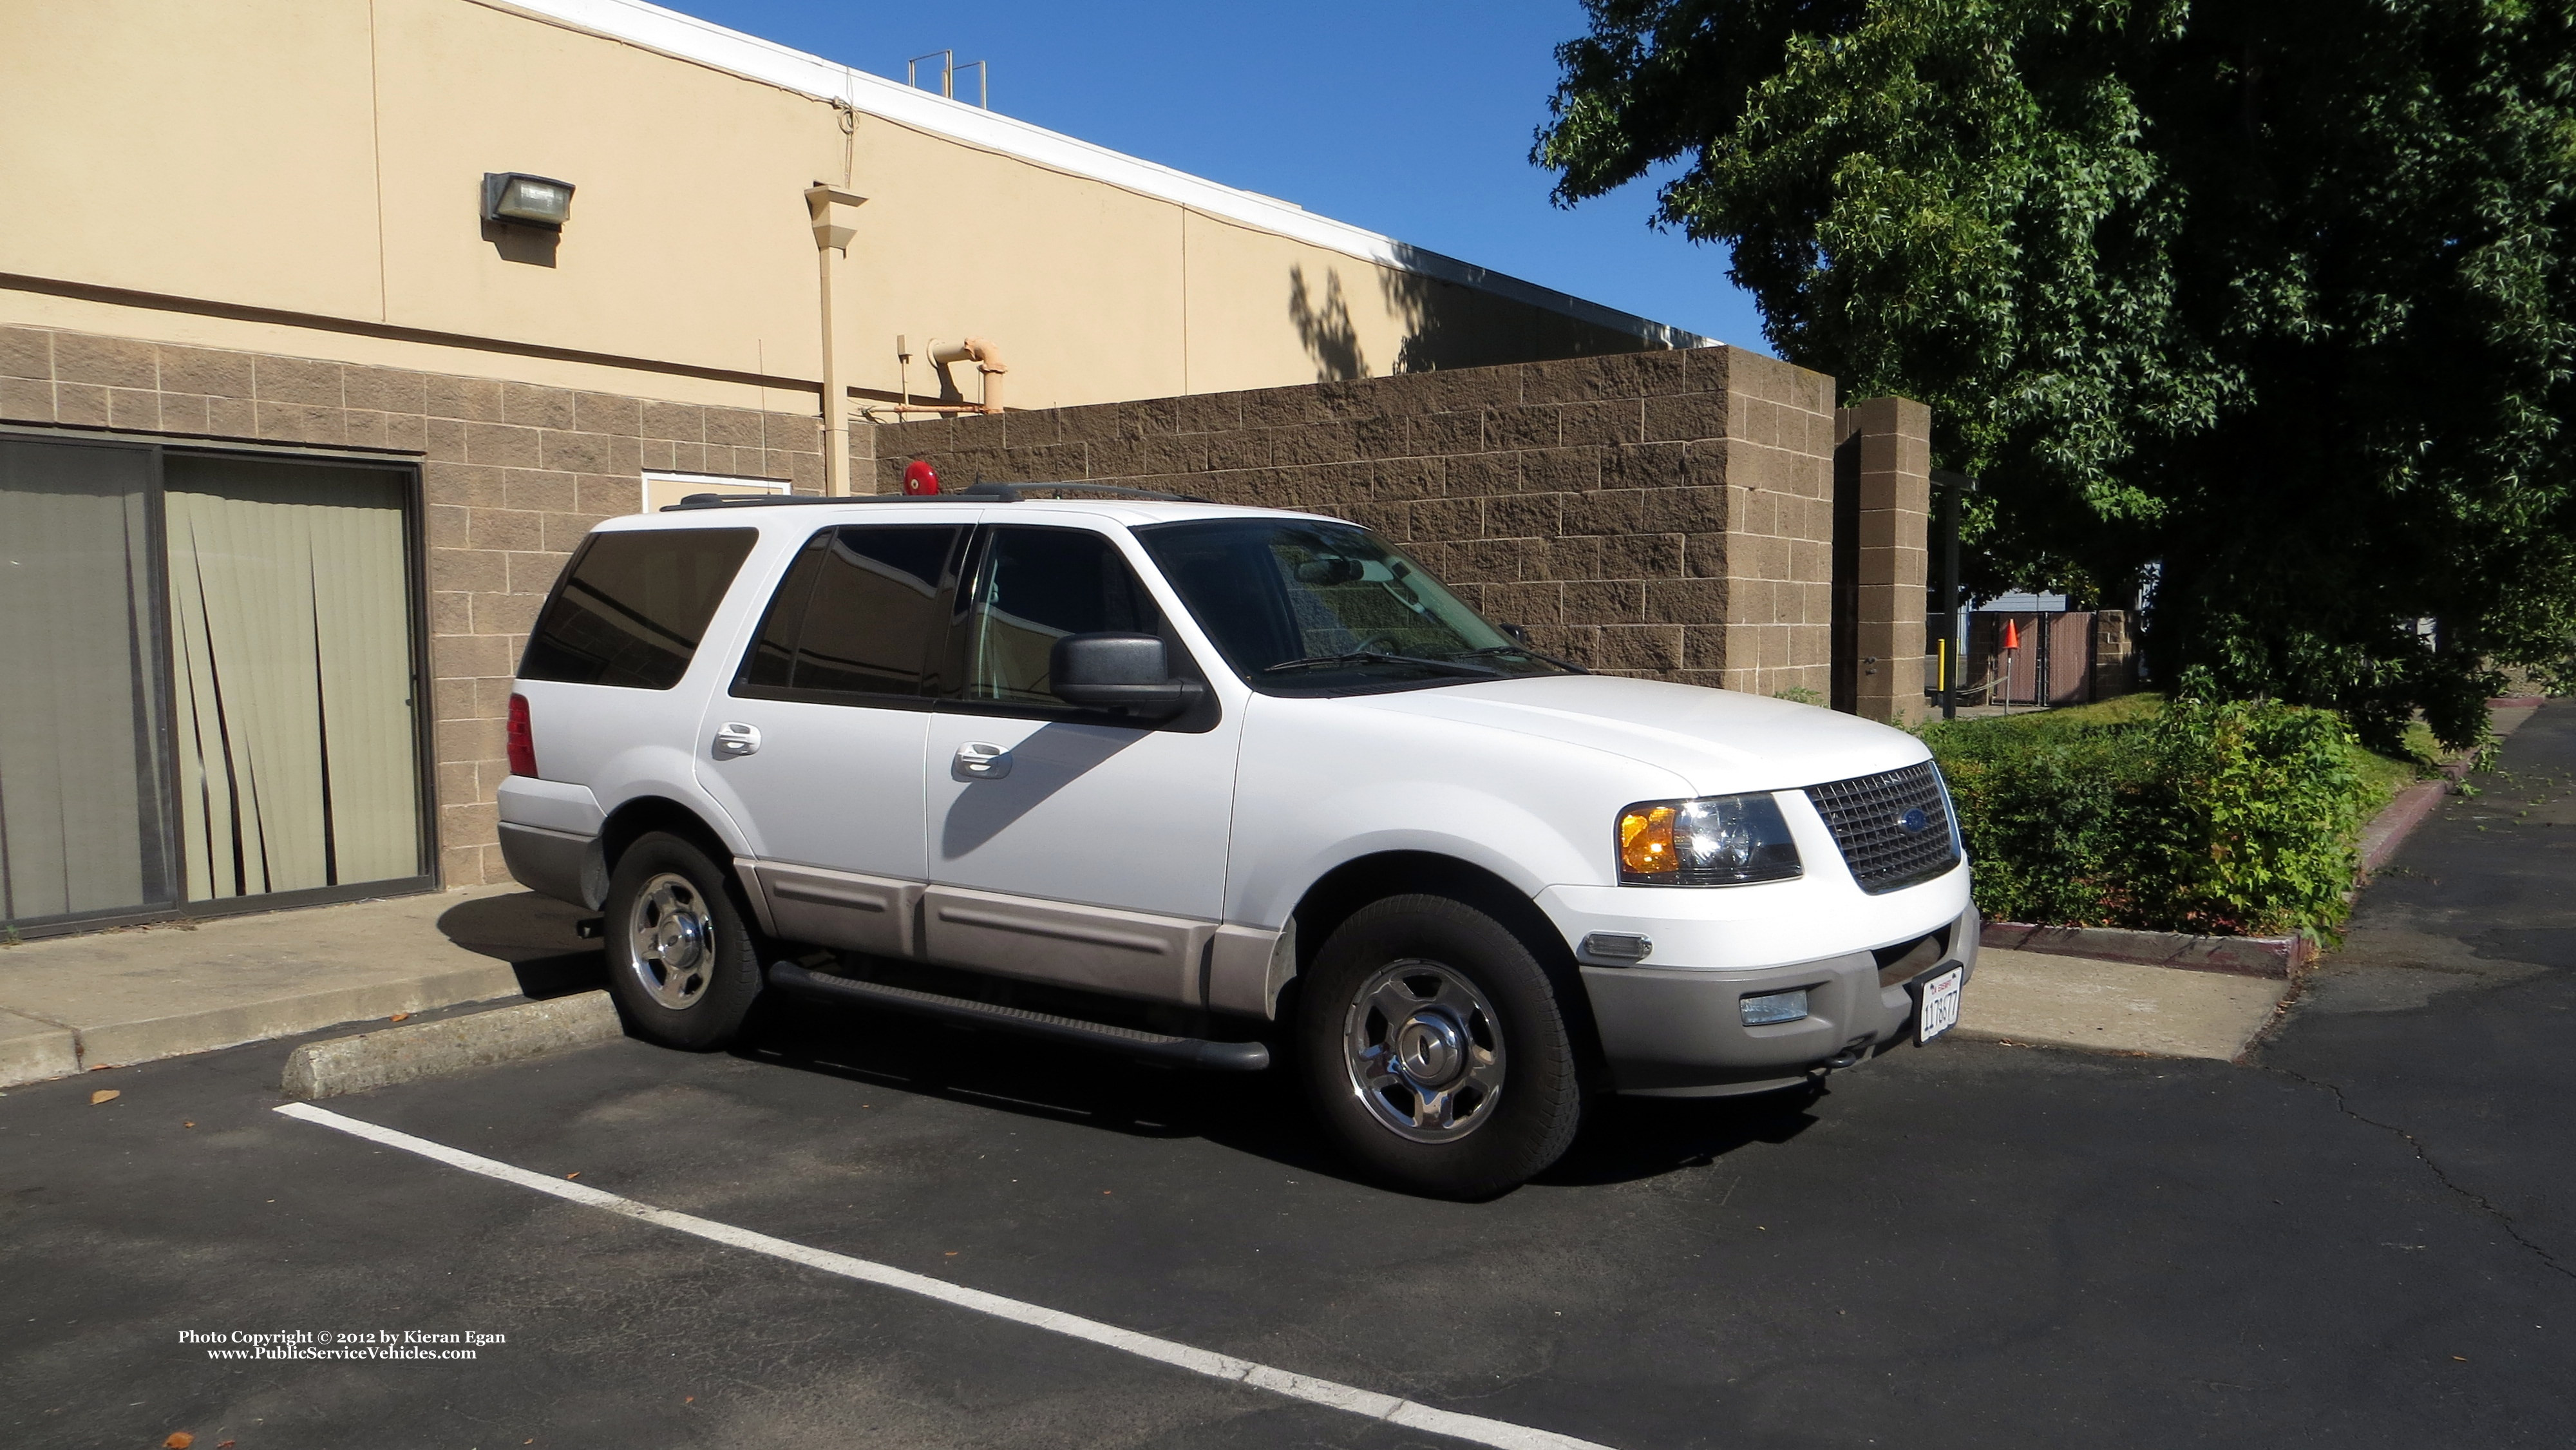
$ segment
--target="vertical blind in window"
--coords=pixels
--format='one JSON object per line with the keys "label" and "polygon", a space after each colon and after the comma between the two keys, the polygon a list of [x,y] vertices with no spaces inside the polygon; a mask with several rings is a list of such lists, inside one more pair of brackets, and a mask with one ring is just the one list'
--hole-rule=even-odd
{"label": "vertical blind in window", "polygon": [[181,858],[188,899],[202,900],[412,877],[423,872],[402,481],[385,470],[173,456],[165,474],[171,629],[178,728]]}
{"label": "vertical blind in window", "polygon": [[0,920],[14,923],[167,904],[170,898],[163,831],[164,788],[156,725],[161,703],[150,608],[151,557],[146,529],[149,456],[139,451],[0,438]]}

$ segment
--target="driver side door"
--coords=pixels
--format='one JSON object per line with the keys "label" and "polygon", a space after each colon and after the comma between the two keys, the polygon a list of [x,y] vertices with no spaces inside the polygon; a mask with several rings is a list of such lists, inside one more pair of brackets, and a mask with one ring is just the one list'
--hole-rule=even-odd
{"label": "driver side door", "polygon": [[1090,528],[996,525],[984,529],[965,569],[951,632],[950,687],[929,718],[926,758],[927,951],[934,959],[1017,977],[1186,1006],[1204,1006],[1207,943],[1221,916],[1241,713],[1221,711],[1213,694],[1171,721],[1148,724],[1070,705],[1053,693],[1047,674],[1053,641],[1076,632],[1125,631],[1161,634],[1175,673],[1207,678],[1165,620],[1164,609],[1111,533]]}

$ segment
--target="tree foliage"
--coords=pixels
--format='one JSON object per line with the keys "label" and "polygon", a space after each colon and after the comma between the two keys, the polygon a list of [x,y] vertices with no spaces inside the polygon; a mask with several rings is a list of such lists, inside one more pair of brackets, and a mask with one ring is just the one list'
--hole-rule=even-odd
{"label": "tree foliage", "polygon": [[2227,692],[2341,706],[2372,739],[2389,740],[2416,707],[2454,744],[2479,734],[2494,664],[2562,662],[2576,624],[2576,453],[2566,432],[2576,368],[2576,277],[2569,254],[2576,171],[2576,0],[1588,0],[1590,33],[1559,48],[1562,80],[1535,152],[1565,205],[1661,174],[1657,222],[1733,248],[1732,276],[1758,298],[1772,343],[1789,359],[1838,376],[1850,397],[1899,392],[1933,404],[1939,461],[1981,477],[1970,518],[1992,585],[2046,582],[2123,598],[2152,577],[2148,653],[2167,678],[2203,665]]}

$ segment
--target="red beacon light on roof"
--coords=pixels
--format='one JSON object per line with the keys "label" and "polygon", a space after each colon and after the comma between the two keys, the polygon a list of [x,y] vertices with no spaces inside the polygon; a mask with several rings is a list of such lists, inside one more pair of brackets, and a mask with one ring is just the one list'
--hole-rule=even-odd
{"label": "red beacon light on roof", "polygon": [[936,496],[941,492],[937,472],[926,460],[916,459],[909,463],[903,473],[902,493],[908,496]]}

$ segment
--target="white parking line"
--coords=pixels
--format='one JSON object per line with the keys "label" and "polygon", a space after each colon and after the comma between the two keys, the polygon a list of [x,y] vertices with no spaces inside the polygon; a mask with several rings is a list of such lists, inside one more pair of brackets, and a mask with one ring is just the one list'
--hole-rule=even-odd
{"label": "white parking line", "polygon": [[903,1291],[1115,1349],[1214,1378],[1239,1382],[1289,1397],[1418,1430],[1505,1450],[1609,1450],[1597,1443],[1488,1418],[1455,1413],[1177,1343],[842,1254],[825,1251],[707,1219],[660,1208],[490,1159],[296,1101],[275,1108],[278,1113],[399,1149],[476,1174],[733,1247],[753,1251],[837,1275]]}

